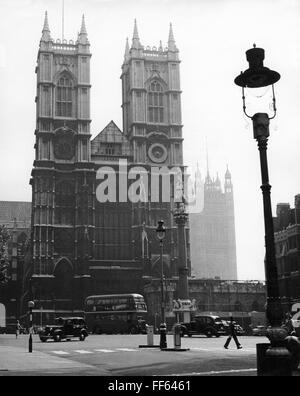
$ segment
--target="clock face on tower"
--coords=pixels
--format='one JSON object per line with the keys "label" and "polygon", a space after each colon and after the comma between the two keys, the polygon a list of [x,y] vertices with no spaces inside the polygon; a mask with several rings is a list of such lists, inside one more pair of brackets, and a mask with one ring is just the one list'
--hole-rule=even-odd
{"label": "clock face on tower", "polygon": [[69,160],[73,158],[74,154],[74,141],[73,134],[71,131],[61,130],[59,131],[58,131],[55,137],[54,146],[54,153],[56,158],[59,159],[64,159]]}
{"label": "clock face on tower", "polygon": [[160,163],[165,162],[168,156],[167,150],[165,146],[163,144],[157,143],[155,143],[151,145],[148,150],[148,155],[151,161],[156,163]]}

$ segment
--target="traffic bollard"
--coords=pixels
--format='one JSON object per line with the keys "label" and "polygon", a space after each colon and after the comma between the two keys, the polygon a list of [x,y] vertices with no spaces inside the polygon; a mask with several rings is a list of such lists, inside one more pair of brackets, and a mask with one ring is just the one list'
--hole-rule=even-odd
{"label": "traffic bollard", "polygon": [[177,349],[181,349],[181,325],[179,324],[175,324],[174,329],[174,348]]}
{"label": "traffic bollard", "polygon": [[162,323],[160,326],[160,348],[162,349],[167,348],[167,328],[166,323]]}
{"label": "traffic bollard", "polygon": [[154,342],[154,327],[149,325],[146,325],[147,337],[147,345],[149,346],[153,346]]}

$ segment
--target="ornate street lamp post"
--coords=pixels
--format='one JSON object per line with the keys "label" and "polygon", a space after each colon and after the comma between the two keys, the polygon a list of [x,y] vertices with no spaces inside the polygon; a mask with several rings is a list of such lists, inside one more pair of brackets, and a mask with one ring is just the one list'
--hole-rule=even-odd
{"label": "ornate street lamp post", "polygon": [[[188,218],[188,214],[186,213],[185,206],[184,202],[178,202],[176,208],[174,212],[174,220],[177,225],[178,229],[178,273],[179,277],[178,284],[178,299],[187,301],[189,299],[188,282],[187,252],[186,249],[186,233],[185,228]],[[190,313],[191,312],[187,311],[182,313],[184,314],[183,322],[190,322]]]}
{"label": "ornate street lamp post", "polygon": [[[266,251],[265,262],[265,272],[267,291],[267,304],[266,313],[268,324],[270,325],[267,336],[271,344],[266,352],[265,361],[265,372],[272,372],[280,375],[285,369],[288,370],[288,364],[290,355],[285,346],[285,339],[288,333],[282,327],[284,317],[280,296],[277,267],[276,263],[273,220],[271,202],[271,187],[269,180],[267,156],[267,146],[269,134],[269,121],[276,116],[276,105],[274,89],[274,85],[280,78],[280,74],[275,71],[271,70],[263,65],[264,55],[264,50],[255,46],[246,52],[246,56],[249,63],[249,67],[246,71],[241,73],[233,82],[242,88],[243,110],[246,116],[252,119],[253,124],[254,138],[257,142],[260,155],[260,162],[262,183],[261,187],[263,196],[264,217],[265,231],[265,247]],[[252,115],[247,114],[245,98],[245,88],[252,89],[272,86],[273,115],[271,117],[266,113],[256,113]]]}
{"label": "ornate street lamp post", "polygon": [[160,251],[161,273],[161,315],[160,336],[160,349],[167,348],[166,331],[165,305],[164,279],[163,258],[163,242],[165,238],[166,234],[166,230],[164,226],[164,222],[165,221],[162,220],[158,221],[158,225],[156,231],[157,237],[160,242]]}

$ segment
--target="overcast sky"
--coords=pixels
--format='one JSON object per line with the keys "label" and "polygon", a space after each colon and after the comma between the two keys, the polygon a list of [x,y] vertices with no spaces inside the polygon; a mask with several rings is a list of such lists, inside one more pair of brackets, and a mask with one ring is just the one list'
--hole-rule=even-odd
{"label": "overcast sky", "polygon": [[[264,232],[259,157],[256,143],[253,139],[251,123],[243,115],[240,89],[233,83],[235,76],[248,67],[244,52],[254,44],[265,49],[265,65],[278,71],[282,77],[275,87],[277,99],[278,115],[271,123],[271,136],[268,149],[273,208],[274,214],[277,202],[289,202],[293,205],[295,194],[300,193],[299,170],[299,152],[300,138],[298,118],[300,106],[300,1],[296,0],[127,0],[65,0],[65,38],[76,40],[84,12],[92,53],[92,132],[94,137],[113,119],[122,129],[121,100],[121,82],[120,77],[126,38],[132,39],[134,17],[137,19],[140,39],[143,45],[158,46],[160,39],[167,46],[169,23],[172,22],[175,39],[180,52],[181,64],[182,103],[185,163],[193,168],[198,161],[204,176],[206,172],[205,140],[206,136],[209,153],[209,165],[211,174],[219,173],[223,180],[227,162],[232,173],[235,198],[238,270],[240,279],[264,279]],[[0,28],[0,128],[1,133],[0,148],[0,200],[31,200],[29,181],[34,152],[36,76],[34,72],[45,11],[48,11],[51,34],[54,39],[62,37],[62,0],[0,0],[1,23]]]}

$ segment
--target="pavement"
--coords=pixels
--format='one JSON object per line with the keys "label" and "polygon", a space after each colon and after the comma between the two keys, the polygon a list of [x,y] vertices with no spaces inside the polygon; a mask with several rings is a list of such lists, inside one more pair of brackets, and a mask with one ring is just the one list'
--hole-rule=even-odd
{"label": "pavement", "polygon": [[[54,375],[63,373],[67,375],[80,371],[82,372],[86,371],[89,372],[94,371],[92,366],[72,360],[63,359],[54,355],[53,357],[47,353],[36,351],[30,353],[23,348],[10,346],[2,346],[0,348],[0,375],[7,375],[11,374],[30,375],[33,373],[43,375]],[[108,375],[107,371],[103,368],[102,372],[98,368],[97,375]]]}
{"label": "pavement", "polygon": [[[243,349],[237,350],[232,343],[227,351],[223,347],[226,338],[214,339],[209,339],[202,337],[182,338],[182,347],[189,349],[185,351],[162,351],[158,348],[139,348],[139,345],[147,344],[145,335],[100,335],[90,336],[83,342],[76,340],[69,341],[40,343],[38,336],[33,336],[33,353],[28,353],[28,335],[19,336],[17,340],[14,335],[0,335],[0,376],[45,376],[49,375],[62,376],[165,376],[179,377],[184,376],[256,376],[256,344],[266,342],[266,338],[250,337],[241,337]],[[167,335],[168,347],[173,347],[173,336]],[[155,345],[159,343],[159,336],[155,334],[154,341]]]}

